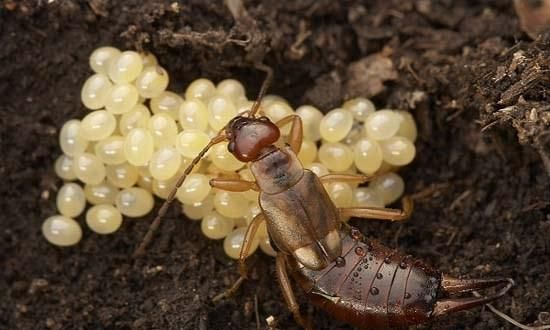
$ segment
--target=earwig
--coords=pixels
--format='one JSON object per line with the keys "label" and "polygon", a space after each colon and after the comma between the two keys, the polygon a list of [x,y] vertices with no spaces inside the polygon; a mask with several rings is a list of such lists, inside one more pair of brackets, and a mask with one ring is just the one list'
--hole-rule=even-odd
{"label": "earwig", "polygon": [[[306,293],[311,302],[321,307],[337,318],[364,329],[400,328],[426,322],[437,317],[482,305],[501,297],[511,289],[514,281],[506,278],[461,280],[441,273],[422,262],[365,237],[358,229],[348,226],[343,219],[350,217],[399,221],[407,219],[412,211],[412,200],[406,196],[402,200],[403,210],[371,207],[336,208],[324,188],[323,183],[336,181],[354,183],[368,182],[372,177],[360,175],[332,174],[318,177],[312,172],[303,168],[297,157],[302,141],[302,122],[298,115],[290,115],[273,124],[268,118],[259,116],[260,102],[271,80],[273,70],[261,64],[259,69],[267,72],[267,77],[251,110],[232,119],[191,163],[177,183],[158,213],[134,255],[142,255],[175,196],[176,191],[211,146],[228,139],[228,150],[239,160],[249,163],[256,182],[237,179],[215,178],[210,181],[211,187],[234,192],[259,191],[259,202],[262,212],[251,221],[245,236],[239,260],[240,277],[231,288],[213,299],[217,301],[234,293],[247,277],[246,259],[259,226],[265,221],[272,245],[277,251],[276,262],[277,276],[286,302],[296,321],[305,328],[312,328],[312,322],[301,315],[290,281],[291,276]],[[457,298],[453,295],[499,286],[498,292],[486,296]],[[287,144],[279,147],[280,127],[291,125]]]}

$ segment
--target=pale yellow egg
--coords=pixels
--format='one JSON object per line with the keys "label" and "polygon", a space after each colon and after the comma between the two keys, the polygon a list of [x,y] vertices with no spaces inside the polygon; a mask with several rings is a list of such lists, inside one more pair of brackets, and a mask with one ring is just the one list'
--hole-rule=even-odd
{"label": "pale yellow egg", "polygon": [[368,99],[363,97],[359,97],[352,99],[345,102],[342,107],[350,111],[353,115],[355,119],[360,122],[364,122],[368,116],[376,111],[375,105]]}
{"label": "pale yellow egg", "polygon": [[181,126],[184,130],[188,130],[193,129],[195,130],[206,131],[208,127],[209,115],[207,107],[201,100],[197,99],[189,99],[184,101],[181,105],[179,109],[179,122]]}
{"label": "pale yellow egg", "polygon": [[114,204],[117,195],[119,191],[119,189],[110,183],[104,181],[98,184],[85,184],[84,191],[87,201],[91,204],[97,205],[98,204]]}
{"label": "pale yellow egg", "polygon": [[147,165],[151,158],[153,154],[154,150],[154,142],[152,134],[147,130],[143,128],[134,128],[129,131],[125,138],[123,150],[126,158],[129,163],[135,166],[142,166]]}
{"label": "pale yellow egg", "polygon": [[89,59],[90,66],[94,72],[98,73],[107,74],[108,72],[110,63],[113,59],[118,57],[122,53],[117,48],[106,46],[100,47],[94,50],[91,55]]}
{"label": "pale yellow egg", "polygon": [[72,157],[83,152],[87,149],[88,145],[88,140],[83,137],[80,133],[81,129],[81,121],[74,119],[66,122],[62,127],[59,136],[59,143],[62,150],[65,154]]}
{"label": "pale yellow egg", "polygon": [[[246,227],[241,227],[234,230],[225,237],[224,244],[224,251],[230,258],[234,259],[238,259],[240,255],[243,244],[245,234],[246,234]],[[247,256],[248,256],[254,253],[258,247],[259,243],[259,240],[252,240],[252,245]]]}
{"label": "pale yellow egg", "polygon": [[234,227],[234,219],[229,218],[222,215],[215,211],[211,211],[205,215],[201,222],[201,229],[203,233],[207,238],[214,239],[220,239],[224,238],[232,232]]}
{"label": "pale yellow egg", "polygon": [[79,224],[71,218],[60,215],[56,215],[46,219],[42,226],[42,232],[45,238],[52,244],[59,246],[69,246],[74,245],[79,242],[82,236],[82,230]]}
{"label": "pale yellow egg", "polygon": [[390,172],[379,176],[372,180],[368,187],[373,189],[380,194],[383,200],[385,205],[391,204],[401,197],[404,191],[404,187],[405,187],[403,179],[395,173]]}
{"label": "pale yellow egg", "polygon": [[60,155],[55,162],[55,163],[54,167],[56,175],[64,180],[71,181],[76,179],[76,175],[73,170],[73,159],[70,157],[64,154]]}
{"label": "pale yellow egg", "polygon": [[119,129],[121,134],[125,136],[129,133],[128,132],[134,128],[146,128],[148,124],[151,115],[148,109],[145,105],[141,104],[137,104],[133,109],[126,113],[122,114],[119,121]]}
{"label": "pale yellow egg", "polygon": [[297,108],[295,113],[301,117],[303,126],[303,134],[305,138],[314,142],[318,141],[321,137],[320,132],[320,123],[323,118],[323,114],[316,108],[312,106],[308,105],[304,105]]}
{"label": "pale yellow egg", "polygon": [[98,73],[89,77],[85,82],[81,90],[81,100],[86,108],[94,110],[99,109],[105,106],[105,102],[110,91],[113,85],[107,76],[103,74]]}
{"label": "pale yellow egg", "polygon": [[75,183],[65,183],[60,189],[57,194],[56,203],[58,211],[63,215],[67,217],[72,218],[79,216],[85,208],[86,200],[85,196],[84,191],[81,186]]}
{"label": "pale yellow egg", "polygon": [[122,189],[118,194],[115,202],[117,209],[124,215],[128,217],[141,217],[147,214],[152,210],[154,205],[154,201],[151,193],[144,189],[135,187]]}
{"label": "pale yellow egg", "polygon": [[156,65],[157,66],[151,66],[145,67],[136,79],[135,84],[137,88],[140,95],[145,98],[152,98],[157,96],[161,94],[167,87],[169,82],[169,78],[168,74],[165,69],[160,66]]}
{"label": "pale yellow egg", "polygon": [[100,204],[92,207],[87,211],[86,216],[86,222],[89,228],[93,231],[99,234],[110,234],[118,230],[122,223],[122,216],[120,212],[113,205],[107,204]]}
{"label": "pale yellow egg", "polygon": [[204,78],[200,78],[193,81],[187,88],[185,92],[185,100],[198,99],[204,101],[206,101],[216,93],[216,86],[209,80]]}
{"label": "pale yellow egg", "polygon": [[111,80],[118,84],[123,83],[127,83],[132,81],[136,79],[141,72],[143,68],[143,63],[142,58],[139,53],[132,51],[125,51],[116,56],[113,57],[109,64],[108,73]]}

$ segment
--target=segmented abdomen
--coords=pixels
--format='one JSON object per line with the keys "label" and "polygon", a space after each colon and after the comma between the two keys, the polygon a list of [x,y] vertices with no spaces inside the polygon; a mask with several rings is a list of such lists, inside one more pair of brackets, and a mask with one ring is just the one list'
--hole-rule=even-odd
{"label": "segmented abdomen", "polygon": [[308,269],[288,258],[294,277],[308,294],[312,302],[338,318],[359,327],[366,329],[401,328],[406,326],[425,322],[431,315],[441,280],[441,274],[418,260],[399,254],[396,250],[390,249],[373,240],[368,240],[355,228],[342,229],[343,254],[341,258],[322,270],[316,271]]}

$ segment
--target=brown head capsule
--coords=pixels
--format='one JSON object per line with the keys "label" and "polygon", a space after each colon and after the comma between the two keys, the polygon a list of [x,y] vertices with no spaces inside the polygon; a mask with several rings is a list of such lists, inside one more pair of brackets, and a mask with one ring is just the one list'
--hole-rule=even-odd
{"label": "brown head capsule", "polygon": [[228,146],[228,150],[238,159],[243,162],[249,162],[257,160],[262,154],[265,148],[273,144],[279,139],[280,135],[279,128],[275,125],[266,117],[255,118],[243,117],[236,117],[228,123],[225,133],[229,141]]}

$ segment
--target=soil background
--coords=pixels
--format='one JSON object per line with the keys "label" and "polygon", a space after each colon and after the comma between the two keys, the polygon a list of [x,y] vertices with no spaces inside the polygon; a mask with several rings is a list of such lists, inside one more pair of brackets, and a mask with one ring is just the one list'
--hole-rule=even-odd
{"label": "soil background", "polygon": [[[533,41],[522,31],[513,5],[507,1],[432,1],[246,1],[231,12],[224,3],[198,0],[179,2],[154,0],[150,1],[54,1],[0,1],[0,175],[0,329],[256,329],[255,299],[262,330],[267,316],[274,315],[280,329],[299,329],[284,305],[275,277],[273,259],[259,254],[251,259],[254,265],[251,278],[234,298],[213,306],[209,300],[237,278],[235,263],[225,257],[220,243],[203,239],[198,223],[183,219],[177,207],[172,207],[147,255],[135,261],[130,256],[153,217],[125,222],[118,233],[104,237],[85,230],[83,240],[73,248],[57,248],[45,242],[40,231],[42,220],[55,213],[55,193],[62,183],[54,174],[53,162],[60,154],[57,137],[61,125],[71,118],[82,118],[87,112],[80,102],[80,87],[89,75],[88,58],[93,49],[106,44],[122,48],[152,50],[171,75],[170,90],[180,91],[192,80],[202,76],[218,81],[230,77],[242,80],[253,98],[265,76],[254,68],[254,63],[262,60],[276,70],[270,93],[282,95],[295,106],[311,102],[326,112],[354,95],[369,95],[378,106],[410,110],[418,122],[417,159],[401,171],[409,193],[421,193],[413,216],[407,223],[355,222],[367,235],[421,258],[451,274],[475,277],[506,276],[515,279],[517,286],[494,305],[521,321],[530,324],[550,311],[550,201],[547,148],[544,139],[548,124],[548,67],[550,37],[547,33]],[[478,308],[419,327],[430,329],[511,329],[509,325],[485,309]],[[350,329],[300,298],[302,312],[313,317],[319,329]]]}

